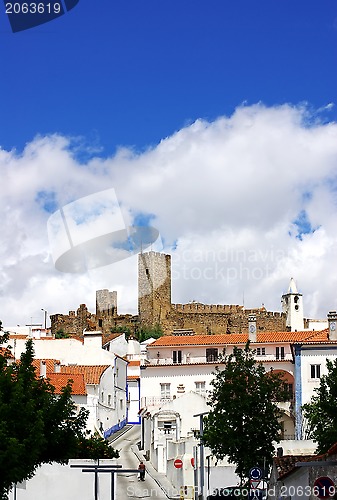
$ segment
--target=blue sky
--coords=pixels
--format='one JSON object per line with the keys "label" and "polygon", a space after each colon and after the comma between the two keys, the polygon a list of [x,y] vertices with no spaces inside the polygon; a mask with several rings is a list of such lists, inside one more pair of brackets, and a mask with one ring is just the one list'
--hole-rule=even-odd
{"label": "blue sky", "polygon": [[[337,6],[334,0],[185,0],[81,0],[73,10],[56,20],[36,28],[13,34],[3,8],[0,17],[1,74],[1,131],[0,144],[5,148],[20,148],[37,134],[58,133],[81,137],[94,148],[102,148],[104,155],[114,152],[117,145],[134,146],[138,151],[154,144],[198,118],[212,120],[224,114],[231,114],[240,103],[254,104],[261,101],[266,105],[307,102],[316,109],[336,101],[337,83]],[[336,109],[328,117],[336,117]]]}
{"label": "blue sky", "polygon": [[[334,271],[337,248],[337,5],[335,0],[81,0],[70,12],[46,24],[13,34],[2,3],[0,7],[1,94],[0,105],[0,181],[3,189],[0,201],[0,292],[1,304],[0,317],[6,325],[24,324],[31,318],[38,322],[43,307],[51,314],[77,308],[83,301],[94,311],[96,288],[117,289],[120,312],[137,312],[137,289],[136,256],[77,276],[57,271],[52,260],[53,242],[48,239],[48,219],[53,212],[71,203],[114,189],[125,227],[150,225],[161,233],[156,249],[172,253],[174,266],[173,297],[174,302],[241,303],[244,294],[246,307],[257,307],[264,303],[269,310],[280,310],[280,295],[287,290],[290,277],[294,277],[304,295],[305,315],[324,318],[328,310],[337,308],[337,275]],[[110,232],[111,227],[104,217],[91,227],[89,217],[83,234]]]}

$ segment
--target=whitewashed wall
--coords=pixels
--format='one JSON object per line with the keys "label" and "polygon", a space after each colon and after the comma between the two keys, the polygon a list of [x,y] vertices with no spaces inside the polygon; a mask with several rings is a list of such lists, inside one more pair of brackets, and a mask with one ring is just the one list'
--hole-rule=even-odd
{"label": "whitewashed wall", "polygon": [[[37,471],[34,477],[25,483],[25,489],[17,488],[16,495],[16,500],[72,500],[76,499],[87,500],[94,500],[94,473],[82,473],[81,468],[71,468],[70,465],[79,465],[84,464],[89,466],[98,463],[90,460],[71,460],[68,465],[52,464],[43,464]],[[100,499],[110,499],[110,474],[101,474],[99,478]],[[100,460],[100,464],[110,464],[117,463],[116,460]],[[9,497],[10,500],[14,500],[14,492],[12,491]]]}

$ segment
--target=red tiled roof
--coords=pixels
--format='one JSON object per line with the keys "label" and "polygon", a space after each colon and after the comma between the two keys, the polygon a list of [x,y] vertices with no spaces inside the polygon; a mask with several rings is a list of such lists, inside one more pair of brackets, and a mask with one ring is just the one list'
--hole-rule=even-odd
{"label": "red tiled roof", "polygon": [[61,373],[68,374],[84,374],[84,379],[86,384],[99,384],[101,376],[106,369],[109,368],[109,365],[92,365],[94,366],[86,365],[62,366],[61,367]]}
{"label": "red tiled roof", "polygon": [[35,359],[34,357],[32,364],[36,369],[37,376],[38,375],[40,375],[40,371],[41,361],[44,361],[46,364],[46,373],[54,373],[55,369],[55,364],[60,364],[60,361],[55,359]]}
{"label": "red tiled roof", "polygon": [[287,455],[280,457],[275,457],[274,460],[278,473],[278,479],[282,479],[286,476],[292,473],[296,468],[296,462],[326,461],[328,457],[337,453],[337,442],[331,446],[329,450],[325,453],[317,455]]}
{"label": "red tiled roof", "polygon": [[[248,340],[248,333],[242,334],[226,334],[204,335],[184,335],[180,336],[170,335],[162,336],[147,347],[149,348],[156,348],[160,346],[172,346],[195,345],[230,345],[245,344]],[[263,332],[257,334],[257,343],[299,343],[322,342],[330,342],[328,338],[328,329],[327,330],[311,332],[312,331],[293,332]]]}
{"label": "red tiled roof", "polygon": [[132,360],[128,362],[128,366],[138,366],[140,365],[140,361],[138,360]]}
{"label": "red tiled roof", "polygon": [[4,347],[0,347],[0,355],[6,357],[8,359],[14,359],[14,357],[10,350],[9,349]]}
{"label": "red tiled roof", "polygon": [[128,375],[127,378],[129,380],[135,380],[140,378],[140,376],[138,375]]}
{"label": "red tiled roof", "polygon": [[312,455],[284,455],[286,456],[278,457],[274,458],[274,461],[277,468],[278,474],[278,479],[283,478],[288,475],[296,469],[296,462],[306,462],[318,460],[322,460],[322,456]]}
{"label": "red tiled roof", "polygon": [[337,454],[337,441],[335,444],[331,446],[331,448],[327,451],[327,455],[333,455]]}
{"label": "red tiled roof", "polygon": [[51,373],[46,377],[49,381],[55,388],[55,394],[61,394],[61,389],[66,386],[69,380],[71,381],[72,389],[72,395],[85,395],[87,394],[85,385],[84,376],[83,374],[73,374],[55,373]]}

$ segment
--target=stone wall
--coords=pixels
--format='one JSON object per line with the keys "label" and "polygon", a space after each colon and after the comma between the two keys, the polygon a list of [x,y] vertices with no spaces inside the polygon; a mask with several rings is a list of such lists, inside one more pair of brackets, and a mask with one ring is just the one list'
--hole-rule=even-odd
{"label": "stone wall", "polygon": [[284,331],[286,327],[286,319],[284,313],[270,312],[264,308],[245,310],[243,306],[237,305],[203,304],[199,303],[179,304],[171,304],[171,256],[155,252],[150,252],[139,255],[138,280],[138,302],[139,318],[142,325],[153,326],[160,324],[165,334],[169,334],[176,329],[192,329],[199,334],[224,333],[242,333],[248,331],[248,315],[254,313],[257,318],[257,331]]}
{"label": "stone wall", "polygon": [[243,333],[248,331],[248,314],[255,314],[257,323],[257,331],[286,331],[286,318],[284,313],[271,312],[263,308],[245,310],[243,306],[237,305],[203,304],[199,303],[171,304],[171,256],[153,251],[139,255],[138,264],[138,316],[117,314],[117,292],[105,289],[96,291],[96,314],[90,313],[83,303],[77,311],[70,311],[68,315],[57,314],[50,317],[52,334],[56,334],[60,330],[71,335],[82,336],[84,328],[88,330],[101,330],[105,336],[121,327],[128,327],[133,334],[140,327],[154,327],[159,324],[166,335],[177,329],[191,329],[198,334]]}
{"label": "stone wall", "polygon": [[151,252],[139,254],[138,265],[138,306],[139,318],[142,326],[154,326],[162,323],[171,309],[171,256],[156,252]]}
{"label": "stone wall", "polygon": [[82,337],[84,329],[96,331],[97,330],[102,331],[103,336],[107,336],[113,331],[118,331],[124,328],[129,328],[131,333],[134,334],[137,326],[138,317],[129,314],[121,315],[117,315],[117,292],[105,289],[96,291],[96,314],[89,312],[85,304],[81,304],[77,311],[69,311],[68,315],[60,314],[50,315],[51,325],[51,334],[56,335],[59,331],[71,336]]}

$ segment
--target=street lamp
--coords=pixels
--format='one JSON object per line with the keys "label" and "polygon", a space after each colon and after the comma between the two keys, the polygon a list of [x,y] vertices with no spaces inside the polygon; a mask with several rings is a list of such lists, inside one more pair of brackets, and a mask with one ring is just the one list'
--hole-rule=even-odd
{"label": "street lamp", "polygon": [[199,432],[200,440],[200,494],[199,496],[201,500],[203,500],[204,496],[204,476],[205,478],[204,469],[204,453],[203,432],[203,416],[209,413],[208,411],[204,412],[193,415],[193,417],[198,417],[199,415],[200,421],[200,434]]}
{"label": "street lamp", "polygon": [[44,311],[44,328],[46,331],[47,317],[47,311],[45,309],[41,308],[41,311]]}

